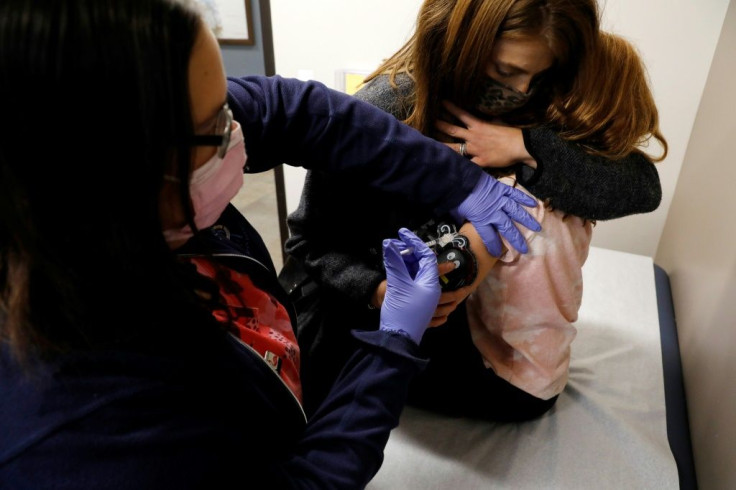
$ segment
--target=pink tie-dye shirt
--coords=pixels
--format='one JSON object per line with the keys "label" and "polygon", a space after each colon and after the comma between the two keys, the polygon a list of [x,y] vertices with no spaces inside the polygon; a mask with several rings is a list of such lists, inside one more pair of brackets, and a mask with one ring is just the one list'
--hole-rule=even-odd
{"label": "pink tie-dye shirt", "polygon": [[[483,356],[486,366],[492,368],[497,375],[517,387],[541,399],[549,399],[562,391],[567,381],[571,344],[577,332],[574,326],[582,300],[582,267],[587,257],[592,233],[592,222],[548,209],[539,201],[537,207],[528,210],[542,226],[542,231],[534,233],[520,226],[530,248],[528,254],[520,254],[512,248],[503,256],[473,294],[467,300],[468,319],[473,342]],[[502,177],[501,182],[513,185],[513,179]]]}

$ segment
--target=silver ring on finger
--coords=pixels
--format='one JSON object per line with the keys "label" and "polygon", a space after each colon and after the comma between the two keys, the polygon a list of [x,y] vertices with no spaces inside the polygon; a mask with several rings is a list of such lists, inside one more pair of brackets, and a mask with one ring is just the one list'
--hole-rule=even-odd
{"label": "silver ring on finger", "polygon": [[460,145],[459,150],[459,154],[464,157],[468,156],[467,155],[467,153],[466,142],[462,142]]}

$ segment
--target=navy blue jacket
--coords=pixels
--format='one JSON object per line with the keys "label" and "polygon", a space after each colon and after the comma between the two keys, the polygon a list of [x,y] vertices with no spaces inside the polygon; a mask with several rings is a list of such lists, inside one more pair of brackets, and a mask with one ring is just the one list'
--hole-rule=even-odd
{"label": "navy blue jacket", "polygon": [[[0,350],[0,489],[296,488],[363,488],[379,469],[385,443],[403,408],[408,383],[425,363],[417,357],[417,346],[403,336],[376,331],[354,333],[363,346],[350,360],[326,400],[308,422],[293,396],[263,359],[224,332],[190,346],[186,343],[164,352],[128,349],[70,353],[43,365],[30,377],[19,369],[7,349]],[[244,131],[248,156],[247,173],[266,170],[283,163],[343,172],[392,192],[403,193],[443,213],[466,197],[482,171],[442,144],[432,142],[378,109],[317,84],[278,78],[252,77],[229,80],[229,102]],[[202,231],[203,241],[219,260],[249,275],[255,284],[289,306],[260,235],[230,206],[215,227]],[[198,253],[189,243],[180,252]]]}

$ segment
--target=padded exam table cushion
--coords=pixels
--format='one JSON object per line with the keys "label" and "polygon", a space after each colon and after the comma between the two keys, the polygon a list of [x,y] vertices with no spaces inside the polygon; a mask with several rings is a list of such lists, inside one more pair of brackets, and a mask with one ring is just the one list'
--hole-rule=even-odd
{"label": "padded exam table cushion", "polygon": [[411,407],[405,409],[399,425],[392,433],[386,448],[383,466],[367,488],[371,490],[418,489],[466,490],[471,489],[597,489],[679,489],[677,465],[668,444],[659,320],[653,262],[649,257],[592,247],[583,270],[584,289],[582,305],[576,325],[579,334],[573,342],[569,382],[553,409],[541,418],[530,422],[505,424],[442,416]]}

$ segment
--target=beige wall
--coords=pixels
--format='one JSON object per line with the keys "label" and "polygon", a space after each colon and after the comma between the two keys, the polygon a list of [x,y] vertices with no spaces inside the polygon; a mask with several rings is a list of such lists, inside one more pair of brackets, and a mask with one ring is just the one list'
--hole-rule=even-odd
{"label": "beige wall", "polygon": [[683,365],[697,475],[701,489],[736,489],[736,219],[734,215],[734,198],[736,191],[736,39],[736,2],[732,1],[728,10],[688,147],[674,197],[660,241],[655,260],[669,273],[672,285]]}

